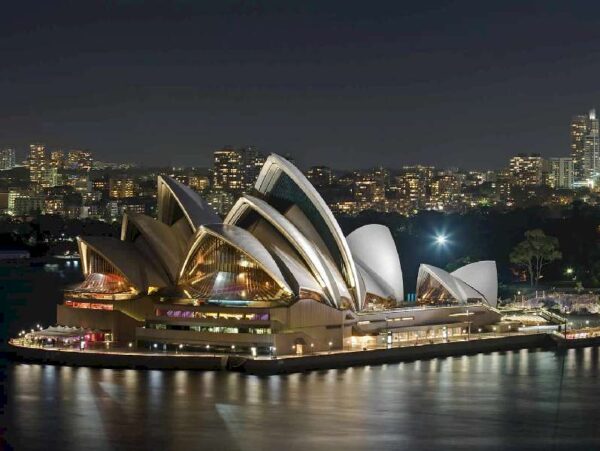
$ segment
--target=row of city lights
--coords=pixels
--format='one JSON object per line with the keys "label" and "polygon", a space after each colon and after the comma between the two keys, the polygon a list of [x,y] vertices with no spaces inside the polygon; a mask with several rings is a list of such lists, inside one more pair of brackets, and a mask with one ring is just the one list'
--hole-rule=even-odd
{"label": "row of city lights", "polygon": [[[42,330],[43,328],[40,324],[36,324],[35,328],[31,328],[29,332],[30,333],[36,332],[35,331],[36,328],[38,330]],[[26,330],[21,330],[18,335],[19,337],[24,336],[28,333]]]}

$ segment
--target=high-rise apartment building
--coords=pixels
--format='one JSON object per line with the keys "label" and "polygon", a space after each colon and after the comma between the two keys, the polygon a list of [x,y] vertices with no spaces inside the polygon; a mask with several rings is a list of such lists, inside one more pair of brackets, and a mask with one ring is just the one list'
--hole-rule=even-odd
{"label": "high-rise apartment building", "polygon": [[427,188],[434,172],[434,167],[417,165],[415,166],[405,166],[401,174],[395,178],[395,183],[400,199],[406,201],[412,210],[424,208],[427,200]]}
{"label": "high-rise apartment building", "polygon": [[242,157],[242,165],[244,190],[249,191],[253,188],[261,168],[265,162],[265,157],[255,146],[249,146],[241,149]]}
{"label": "high-rise apartment building", "polygon": [[0,149],[0,170],[8,170],[14,168],[16,165],[16,154],[14,149],[10,148]]}
{"label": "high-rise apartment building", "polygon": [[543,181],[543,177],[546,161],[539,155],[534,154],[530,155],[520,154],[510,159],[509,169],[510,173],[513,178],[516,185],[523,186],[541,185]]}
{"label": "high-rise apartment building", "polygon": [[48,161],[46,155],[46,150],[45,145],[41,144],[30,144],[29,156],[28,160],[30,173],[30,181],[35,184],[41,186],[44,178],[44,174],[48,166]]}
{"label": "high-rise apartment building", "polygon": [[110,198],[115,199],[122,199],[135,197],[136,193],[136,189],[134,180],[130,178],[126,178],[114,179],[111,178],[109,181],[109,194]]}
{"label": "high-rise apartment building", "polygon": [[558,189],[572,189],[574,185],[574,163],[572,158],[566,157],[561,157],[559,158],[550,158],[549,160],[550,168],[548,180],[548,184],[551,188]]}
{"label": "high-rise apartment building", "polygon": [[575,176],[576,181],[594,180],[600,173],[600,151],[599,124],[594,108],[586,115],[578,115],[573,118],[571,124],[571,155],[573,160]]}
{"label": "high-rise apartment building", "polygon": [[354,197],[360,209],[374,209],[378,210],[384,207],[385,203],[385,188],[383,184],[380,180],[377,180],[370,176],[364,176],[366,177],[361,177],[355,181],[354,190]]}
{"label": "high-rise apartment building", "polygon": [[429,204],[431,208],[443,210],[455,206],[460,196],[461,187],[461,183],[458,177],[451,173],[442,173],[432,179],[429,184]]}
{"label": "high-rise apartment building", "polygon": [[214,152],[214,156],[212,177],[213,181],[212,186],[213,190],[239,192],[245,188],[244,171],[244,163],[243,152],[232,148],[224,148]]}

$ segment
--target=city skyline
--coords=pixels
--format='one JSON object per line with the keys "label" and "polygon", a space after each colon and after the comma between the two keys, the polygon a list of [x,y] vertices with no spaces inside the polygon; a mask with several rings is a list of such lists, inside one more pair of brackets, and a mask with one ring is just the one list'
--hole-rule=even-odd
{"label": "city skyline", "polygon": [[508,3],[500,9],[467,1],[458,5],[444,2],[422,6],[385,3],[376,9],[366,9],[357,3],[285,5],[223,3],[212,5],[177,2],[170,6],[154,4],[118,4],[110,10],[98,6],[80,6],[59,2],[50,7],[41,3],[30,9],[25,3],[10,4],[2,20],[4,75],[0,81],[4,101],[0,109],[0,142],[22,149],[34,138],[54,148],[90,148],[107,161],[146,161],[151,165],[208,165],[214,150],[227,143],[252,144],[266,151],[294,155],[301,167],[316,163],[343,168],[351,161],[354,167],[381,165],[390,167],[416,163],[468,167],[499,167],[510,155],[521,152],[563,156],[570,146],[568,124],[574,114],[588,110],[599,94],[594,55],[600,35],[593,20],[595,5],[530,4]]}

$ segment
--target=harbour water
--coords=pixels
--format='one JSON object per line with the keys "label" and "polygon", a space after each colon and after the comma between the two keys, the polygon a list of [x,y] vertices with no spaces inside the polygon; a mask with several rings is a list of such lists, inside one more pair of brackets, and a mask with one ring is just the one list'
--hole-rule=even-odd
{"label": "harbour water", "polygon": [[[224,372],[114,370],[54,366],[2,361],[4,407],[0,423],[5,449],[28,450],[78,449],[93,450],[135,449],[146,450],[252,450],[256,449],[321,450],[405,449],[410,450],[510,450],[587,450],[600,449],[599,411],[600,407],[600,355],[597,347],[562,352],[526,350],[305,373],[263,377]],[[4,314],[17,315],[21,321],[51,321],[43,316],[53,312],[54,304],[61,285],[78,274],[61,266],[57,269],[24,268],[29,272],[2,273]],[[38,285],[55,281],[51,288]]]}

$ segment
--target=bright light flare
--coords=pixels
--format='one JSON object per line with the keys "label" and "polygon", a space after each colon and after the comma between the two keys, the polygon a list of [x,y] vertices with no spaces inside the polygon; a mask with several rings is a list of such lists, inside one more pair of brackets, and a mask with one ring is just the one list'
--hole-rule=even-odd
{"label": "bright light flare", "polygon": [[438,245],[442,246],[447,244],[448,242],[448,238],[446,235],[442,234],[438,234],[435,238],[435,243]]}

